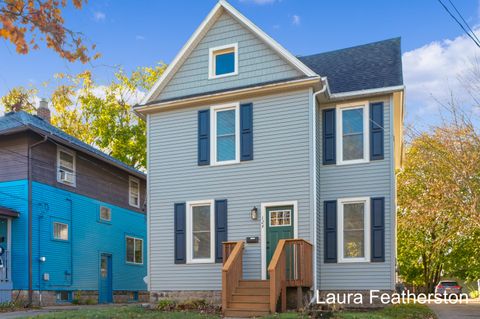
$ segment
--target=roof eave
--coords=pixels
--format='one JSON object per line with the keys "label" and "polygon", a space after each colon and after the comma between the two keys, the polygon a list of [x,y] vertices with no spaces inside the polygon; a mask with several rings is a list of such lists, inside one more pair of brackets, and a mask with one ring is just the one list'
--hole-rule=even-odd
{"label": "roof eave", "polygon": [[146,180],[146,174],[140,172],[133,169],[128,169],[114,162],[108,160],[89,150],[73,144],[69,141],[54,135],[48,132],[33,126],[29,125],[23,125],[10,130],[7,130],[0,132],[0,135],[8,135],[22,132],[27,131],[32,131],[40,135],[46,135],[52,140],[64,144],[68,145],[68,147],[87,154],[97,159],[107,163],[128,173],[144,180]]}

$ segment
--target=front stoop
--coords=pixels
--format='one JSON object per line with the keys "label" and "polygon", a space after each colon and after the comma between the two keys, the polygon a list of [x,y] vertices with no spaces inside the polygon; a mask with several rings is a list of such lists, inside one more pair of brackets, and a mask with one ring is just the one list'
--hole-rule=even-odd
{"label": "front stoop", "polygon": [[269,281],[265,280],[240,280],[239,285],[235,290],[232,296],[232,301],[229,303],[227,308],[224,312],[224,317],[262,317],[270,314],[269,307]]}

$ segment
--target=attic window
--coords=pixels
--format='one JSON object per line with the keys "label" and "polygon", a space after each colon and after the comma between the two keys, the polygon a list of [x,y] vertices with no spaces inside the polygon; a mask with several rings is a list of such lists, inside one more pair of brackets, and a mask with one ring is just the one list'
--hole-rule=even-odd
{"label": "attic window", "polygon": [[238,73],[238,44],[237,43],[213,48],[210,49],[209,60],[209,79],[221,78],[222,77],[237,75]]}

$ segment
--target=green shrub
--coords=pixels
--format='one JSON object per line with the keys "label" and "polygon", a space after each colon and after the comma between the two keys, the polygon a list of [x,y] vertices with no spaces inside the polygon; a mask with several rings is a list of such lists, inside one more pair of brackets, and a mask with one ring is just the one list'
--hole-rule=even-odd
{"label": "green shrub", "polygon": [[91,298],[87,298],[84,302],[85,305],[93,305],[97,304],[97,301]]}
{"label": "green shrub", "polygon": [[157,309],[161,311],[172,311],[176,309],[176,302],[172,300],[170,300],[164,299],[166,300],[161,300],[158,302]]}

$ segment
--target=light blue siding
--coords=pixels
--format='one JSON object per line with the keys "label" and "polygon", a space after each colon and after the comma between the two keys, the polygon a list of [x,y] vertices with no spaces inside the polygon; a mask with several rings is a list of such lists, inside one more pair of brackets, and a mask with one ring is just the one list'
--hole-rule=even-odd
{"label": "light blue siding", "polygon": [[[266,44],[227,13],[223,13],[193,51],[168,84],[156,99],[161,100],[167,100],[180,97],[245,86],[261,83],[289,79],[301,76],[300,72],[279,56]],[[209,48],[238,43],[238,75],[209,80]]]}
{"label": "light blue siding", "polygon": [[[394,221],[395,217],[394,202],[394,192],[392,186],[393,176],[391,115],[392,115],[389,97],[380,99],[371,99],[371,102],[384,101],[385,159],[362,164],[344,165],[322,165],[322,125],[321,108],[332,107],[336,105],[322,105],[317,114],[317,189],[318,193],[317,202],[318,217],[317,222],[317,287],[322,290],[346,290],[351,289],[355,290],[374,289],[393,289],[395,277],[394,268],[395,261],[394,246]],[[385,250],[385,262],[377,263],[324,263],[323,202],[327,200],[334,200],[347,197],[364,197],[385,197]]]}
{"label": "light blue siding", "polygon": [[0,183],[0,205],[16,211],[20,213],[20,216],[12,221],[12,236],[11,257],[13,289],[28,289],[28,218],[28,184],[26,180],[4,182]]}
{"label": "light blue siding", "polygon": [[[145,215],[42,184],[34,182],[32,187],[33,197],[33,290],[98,290],[100,253],[105,252],[113,255],[113,290],[143,291],[147,289],[143,279],[146,275],[147,256],[146,251],[146,219]],[[28,181],[17,181],[0,183],[0,206],[8,207],[20,213],[20,217],[12,220],[12,251],[11,256],[13,289],[28,290]],[[125,263],[125,239],[126,234],[144,239],[144,256],[143,265],[133,265]],[[61,222],[69,225],[69,241],[62,241],[53,239],[53,222]],[[99,209],[101,205],[112,209],[112,221],[108,223],[99,221]],[[42,280],[45,273],[49,274],[49,281]],[[40,257],[46,257],[46,262],[39,262]]]}
{"label": "light blue siding", "polygon": [[[97,290],[99,281],[100,253],[108,253],[112,255],[113,265],[113,290],[147,290],[146,285],[143,280],[146,275],[146,218],[143,214],[131,211],[86,197],[39,183],[33,182],[33,197],[38,203],[33,206],[33,216],[34,260],[33,269],[34,289],[49,290]],[[125,238],[126,234],[144,239],[144,256],[143,265],[126,264],[126,249]],[[53,239],[53,224],[56,221],[69,224],[69,241],[61,241]],[[111,222],[100,221],[99,216],[100,205],[111,208]],[[50,276],[50,281],[44,281],[43,276],[47,272]],[[39,257],[46,257],[46,262],[39,262]]]}
{"label": "light blue siding", "polygon": [[[313,242],[312,213],[313,194],[310,156],[312,148],[311,130],[310,94],[308,90],[299,91],[240,101],[242,103],[253,102],[253,114],[254,160],[232,165],[218,166],[197,166],[197,111],[211,107],[208,105],[162,112],[150,116],[148,129],[149,139],[149,150],[150,246],[151,291],[188,290],[219,290],[221,286],[221,264],[196,264],[174,265],[174,203],[198,200],[215,199],[228,199],[228,241],[244,240],[248,236],[261,236],[261,220],[250,220],[250,211],[255,205],[260,211],[261,203],[284,201],[298,201],[298,236]],[[260,244],[246,244],[244,255],[244,277],[261,279],[261,253]]]}

